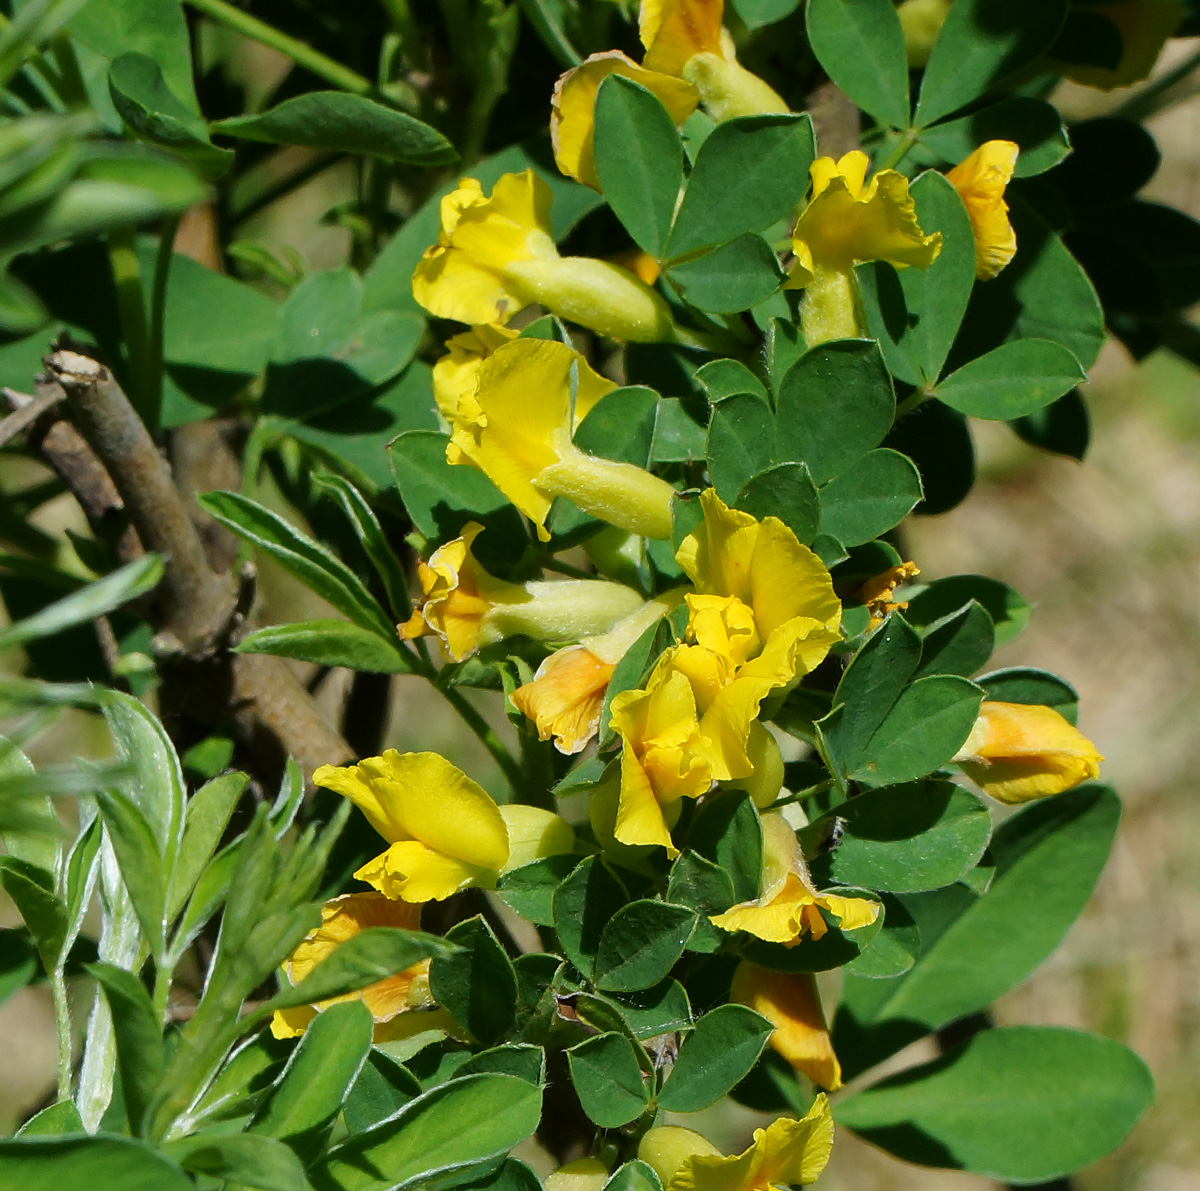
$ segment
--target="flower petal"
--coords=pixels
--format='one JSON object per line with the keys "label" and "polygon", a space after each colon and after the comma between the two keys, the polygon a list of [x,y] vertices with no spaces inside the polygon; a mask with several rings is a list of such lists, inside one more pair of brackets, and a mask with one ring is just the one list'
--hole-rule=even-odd
{"label": "flower petal", "polygon": [[994,140],[983,144],[946,175],[962,199],[973,229],[976,255],[976,277],[981,280],[993,279],[1012,259],[1017,249],[1016,235],[1008,218],[1008,208],[1003,196],[1017,163],[1019,147],[1012,141]]}
{"label": "flower petal", "polygon": [[682,78],[684,67],[693,56],[700,53],[722,54],[721,35],[724,6],[723,0],[642,0],[639,13],[639,36],[646,51],[643,61],[645,68]]}
{"label": "flower petal", "polygon": [[556,813],[542,808],[515,803],[501,806],[500,812],[507,829],[509,841],[509,857],[501,872],[506,872],[544,857],[574,853],[576,845],[576,836],[570,825]]}
{"label": "flower petal", "polygon": [[469,886],[494,887],[496,870],[473,865],[428,847],[415,839],[394,843],[383,853],[369,861],[355,872],[354,876],[370,885],[388,898],[414,902],[442,900]]}

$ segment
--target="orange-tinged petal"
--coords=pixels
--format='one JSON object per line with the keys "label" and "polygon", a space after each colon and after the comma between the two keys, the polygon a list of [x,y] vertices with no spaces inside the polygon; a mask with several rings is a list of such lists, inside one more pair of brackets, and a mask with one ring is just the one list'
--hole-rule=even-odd
{"label": "orange-tinged petal", "polygon": [[1017,164],[1019,149],[1012,141],[994,140],[984,143],[958,165],[948,172],[947,177],[963,200],[973,229],[976,254],[976,277],[981,280],[991,280],[1012,260],[1017,248],[1016,236],[1008,217],[1008,208],[1003,196]]}
{"label": "orange-tinged petal", "polygon": [[[592,54],[579,66],[565,72],[558,80],[553,93],[550,129],[556,164],[563,173],[596,190],[600,189],[593,153],[595,97],[602,81],[613,73],[629,78],[651,91],[663,104],[676,125],[682,125],[695,109],[699,101],[699,93],[694,85],[679,78],[640,66],[618,50]],[[657,278],[642,278],[650,283]]]}
{"label": "orange-tinged petal", "polygon": [[724,8],[724,0],[642,0],[639,12],[639,36],[646,51],[643,62],[646,69],[681,77],[688,61],[696,54],[707,53],[722,55],[721,33]]}
{"label": "orange-tinged petal", "polygon": [[596,733],[607,687],[616,665],[601,661],[585,645],[575,645],[555,652],[542,662],[532,681],[519,687],[511,696],[513,704],[536,725],[540,740],[554,739],[556,748],[564,754],[573,755],[582,750]]}
{"label": "orange-tinged petal", "polygon": [[795,1068],[821,1087],[832,1092],[841,1086],[841,1072],[825,1020],[814,978],[810,973],[780,973],[763,968],[743,960],[735,971],[731,991],[731,999],[749,1007],[771,1021],[775,1028],[770,1040],[771,1046]]}

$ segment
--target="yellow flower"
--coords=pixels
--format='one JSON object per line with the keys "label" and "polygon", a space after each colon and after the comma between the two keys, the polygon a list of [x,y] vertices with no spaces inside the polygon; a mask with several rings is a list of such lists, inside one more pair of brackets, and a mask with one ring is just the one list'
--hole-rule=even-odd
{"label": "yellow flower", "polygon": [[452,660],[459,661],[484,646],[520,633],[538,640],[572,640],[607,630],[642,605],[637,593],[623,584],[602,580],[532,581],[519,585],[497,579],[482,568],[469,549],[483,527],[473,521],[464,526],[462,536],[435,550],[428,561],[418,561],[418,575],[423,591],[421,604],[399,631],[407,639],[435,633]]}
{"label": "yellow flower", "polygon": [[714,120],[721,121],[739,116],[788,112],[787,103],[764,81],[737,63],[734,41],[722,25],[724,0],[642,0],[639,15],[639,34],[646,51],[643,64],[648,70],[681,78],[695,85],[706,109]]}
{"label": "yellow flower", "polygon": [[[554,850],[571,851],[563,842],[574,837],[557,816],[529,807],[500,806],[477,784],[441,756],[430,752],[401,754],[392,749],[348,767],[321,766],[313,776],[314,783],[351,799],[390,846],[354,874],[388,897],[411,902],[439,901],[472,884],[492,888],[499,873]],[[511,840],[520,836],[520,856],[515,855]]]}
{"label": "yellow flower", "polygon": [[879,906],[873,901],[817,891],[808,873],[794,832],[780,814],[773,812],[762,816],[764,844],[763,875],[759,898],[739,904],[722,914],[709,917],[714,924],[728,931],[745,931],[767,941],[794,947],[807,931],[815,941],[821,939],[829,929],[822,910],[836,917],[842,930],[855,930],[874,922],[878,915]]}
{"label": "yellow flower", "polygon": [[892,601],[897,587],[920,574],[920,569],[912,561],[906,561],[864,581],[856,591],[854,596],[868,608],[873,623],[882,620],[892,611],[906,609],[908,605],[907,601]]}
{"label": "yellow flower", "polygon": [[441,200],[441,226],[437,242],[427,250],[413,273],[413,295],[417,302],[436,316],[473,324],[503,324],[524,306],[537,302],[549,311],[613,339],[643,342],[671,342],[677,337],[669,308],[657,293],[631,273],[605,260],[559,256],[549,223],[550,189],[531,169],[521,173],[502,175],[487,198],[476,179],[462,178],[457,190]]}
{"label": "yellow flower", "polygon": [[671,858],[678,854],[668,831],[678,815],[681,798],[695,798],[707,792],[712,782],[711,765],[703,756],[695,696],[689,678],[671,665],[676,651],[668,649],[656,665],[644,689],[618,693],[611,703],[611,725],[623,742],[620,766],[620,791],[614,835],[624,845],[663,845]]}
{"label": "yellow flower", "polygon": [[680,78],[643,68],[618,50],[592,54],[583,63],[560,76],[554,88],[550,129],[555,161],[561,172],[596,190],[600,189],[593,153],[594,113],[597,92],[604,79],[614,73],[633,80],[652,92],[662,103],[676,125],[682,125],[696,108],[700,97],[696,87]]}
{"label": "yellow flower", "polygon": [[703,1136],[691,1130],[672,1125],[650,1129],[639,1146],[638,1156],[655,1170],[665,1191],[762,1191],[814,1183],[828,1162],[833,1140],[833,1122],[827,1098],[819,1093],[806,1115],[798,1121],[779,1117],[765,1129],[755,1129],[753,1144],[741,1154],[727,1157]]}
{"label": "yellow flower", "polygon": [[1114,27],[1121,40],[1122,52],[1119,61],[1113,66],[1078,64],[1059,64],[1063,74],[1072,81],[1082,85],[1107,90],[1131,85],[1147,78],[1155,65],[1167,39],[1174,35],[1183,18],[1184,6],[1180,0],[1073,0],[1070,7],[1072,12],[1105,21]]}
{"label": "yellow flower", "polygon": [[1007,804],[1017,804],[1057,794],[1097,777],[1102,759],[1092,742],[1055,710],[1046,706],[985,701],[970,736],[953,761],[991,797]]}
{"label": "yellow flower", "polygon": [[812,163],[813,197],[800,216],[793,232],[793,249],[797,260],[788,283],[791,288],[807,288],[801,308],[801,327],[810,346],[836,338],[862,336],[862,326],[853,279],[854,263],[874,260],[887,261],[897,267],[927,268],[939,256],[942,234],[925,235],[919,225],[907,180],[894,170],[879,171],[866,185],[867,155],[855,149],[836,161],[824,156]]}
{"label": "yellow flower", "polygon": [[[308,934],[285,964],[286,973],[293,984],[299,983],[340,944],[369,928],[384,927],[412,930],[420,929],[421,905],[394,902],[375,892],[349,894],[334,898],[321,907],[321,925]],[[274,1013],[271,1025],[272,1034],[277,1038],[299,1037],[318,1013],[333,1004],[359,999],[365,1003],[376,1023],[375,1042],[394,1039],[405,1023],[390,1024],[401,1015],[412,1009],[433,1009],[428,977],[430,961],[426,959],[357,992],[337,996],[310,1006],[300,1006]],[[412,1024],[419,1020],[421,1029],[430,1028],[430,1014],[413,1014]]]}
{"label": "yellow flower", "polygon": [[771,1021],[775,1028],[770,1040],[771,1046],[797,1070],[819,1086],[829,1091],[837,1090],[842,1084],[841,1071],[826,1024],[814,977],[808,973],[782,973],[768,970],[743,959],[735,971],[730,995],[732,1000],[747,1006]]}
{"label": "yellow flower", "polygon": [[502,345],[517,337],[517,332],[502,326],[483,324],[446,340],[447,353],[434,364],[432,371],[434,397],[440,411],[449,425],[479,420],[480,412],[474,395],[481,361]]}
{"label": "yellow flower", "polygon": [[451,463],[468,462],[484,472],[506,498],[534,523],[542,540],[550,539],[545,524],[554,497],[561,496],[602,520],[647,537],[665,539],[671,537],[673,488],[638,466],[594,457],[572,443],[573,405],[577,399],[580,373],[578,353],[558,342],[522,338],[499,348],[481,363],[476,397],[483,416],[476,422],[457,425],[447,457]]}
{"label": "yellow flower", "polygon": [[927,63],[933,46],[947,17],[953,0],[902,0],[897,9],[904,36],[908,64],[912,68],[924,67]]}
{"label": "yellow flower", "polygon": [[676,589],[644,604],[620,621],[606,634],[584,638],[580,643],[555,651],[541,663],[532,681],[521,686],[511,696],[513,704],[535,724],[541,741],[553,738],[558,751],[570,755],[580,752],[596,734],[607,687],[616,665],[641,634],[680,601],[683,591]]}
{"label": "yellow flower", "polygon": [[976,255],[976,277],[981,280],[991,280],[1011,261],[1017,250],[1016,236],[1008,218],[1008,206],[1003,197],[1006,186],[1011,179],[1017,162],[1019,147],[1011,141],[994,140],[984,143],[958,165],[948,172],[947,177],[963,200],[973,229]]}
{"label": "yellow flower", "polygon": [[600,1191],[610,1177],[610,1172],[605,1164],[596,1158],[582,1158],[568,1162],[544,1178],[543,1183],[546,1191]]}

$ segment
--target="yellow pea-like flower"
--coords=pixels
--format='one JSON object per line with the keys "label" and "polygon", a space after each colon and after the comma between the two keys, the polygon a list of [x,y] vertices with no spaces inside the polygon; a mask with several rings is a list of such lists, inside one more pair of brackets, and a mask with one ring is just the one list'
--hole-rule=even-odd
{"label": "yellow pea-like flower", "polygon": [[815,1182],[827,1165],[832,1147],[834,1125],[827,1097],[820,1093],[807,1113],[799,1121],[779,1117],[766,1128],[755,1130],[753,1143],[739,1155],[727,1156],[695,1130],[674,1126],[651,1128],[640,1142],[638,1156],[655,1170],[665,1191],[763,1191]]}
{"label": "yellow pea-like flower", "polygon": [[639,34],[645,50],[643,65],[649,70],[683,79],[695,85],[707,112],[717,121],[748,115],[782,113],[789,110],[783,99],[763,80],[738,63],[732,38],[723,26],[724,0],[642,0],[639,15]]}
{"label": "yellow pea-like flower", "polygon": [[530,581],[523,584],[508,583],[489,574],[471,554],[471,544],[484,527],[472,521],[463,528],[462,535],[434,551],[428,561],[418,561],[418,575],[423,595],[419,606],[399,631],[406,640],[429,634],[436,635],[447,654],[457,662],[484,646],[520,633],[538,640],[560,641],[574,640],[605,631],[642,606],[641,598],[634,590],[622,584],[605,580],[580,580]]}
{"label": "yellow pea-like flower", "polygon": [[787,286],[806,290],[801,306],[801,326],[809,346],[835,338],[858,337],[863,333],[852,267],[862,261],[886,261],[897,267],[927,268],[941,252],[942,233],[925,234],[920,227],[906,177],[891,169],[878,172],[866,183],[869,160],[861,150],[853,150],[838,160],[821,156],[810,166],[814,195],[800,216],[793,232],[793,250],[797,259]]}
{"label": "yellow pea-like flower", "polygon": [[970,736],[953,761],[992,798],[1007,804],[1017,804],[1061,793],[1087,780],[1096,779],[1102,757],[1092,742],[1055,710],[1047,706],[985,701]]}
{"label": "yellow pea-like flower", "polygon": [[1019,152],[1018,146],[1012,141],[995,140],[984,143],[948,173],[947,177],[963,200],[974,232],[976,259],[976,277],[981,280],[991,280],[1011,261],[1017,250],[1016,236],[1008,217],[1008,206],[1004,199],[1004,192],[1013,175]]}
{"label": "yellow pea-like flower", "polygon": [[505,323],[520,309],[537,302],[553,313],[611,338],[641,342],[674,342],[678,336],[667,303],[638,277],[610,262],[592,258],[560,256],[550,230],[550,188],[530,169],[517,174],[502,175],[488,197],[476,179],[463,178],[456,190],[441,200],[441,225],[437,242],[428,248],[413,273],[413,298],[434,315],[475,325]]}
{"label": "yellow pea-like flower", "polygon": [[953,0],[902,0],[897,9],[903,32],[908,63],[911,68],[921,68],[927,64],[933,46],[950,10]]}
{"label": "yellow pea-like flower", "polygon": [[[354,875],[388,897],[409,902],[440,901],[469,886],[494,887],[498,874],[543,855],[572,851],[574,837],[568,825],[550,812],[522,806],[500,806],[476,783],[439,754],[426,752],[401,754],[392,749],[348,767],[321,766],[313,776],[314,783],[351,799],[390,847],[359,869]],[[519,839],[520,849],[513,848],[513,837]]]}
{"label": "yellow pea-like flower", "polygon": [[597,518],[646,537],[665,539],[671,537],[673,487],[641,467],[590,455],[574,445],[572,436],[580,373],[578,353],[558,342],[521,338],[494,351],[480,366],[476,396],[482,415],[478,422],[457,425],[447,455],[450,463],[470,463],[486,474],[507,499],[534,523],[542,540],[550,539],[545,525],[554,497],[562,496]]}
{"label": "yellow pea-like flower", "polygon": [[[375,1042],[393,1040],[404,1035],[408,1028],[419,1030],[450,1025],[447,1015],[435,1010],[428,979],[430,962],[427,958],[361,990],[327,999],[311,1006],[299,1006],[275,1012],[270,1026],[275,1038],[299,1037],[318,1013],[333,1004],[362,999],[375,1021]],[[307,977],[315,967],[344,942],[366,929],[378,927],[419,930],[422,905],[392,901],[376,892],[345,894],[322,905],[320,925],[306,936],[283,966],[293,985]],[[427,1012],[405,1015],[413,1009]]]}
{"label": "yellow pea-like flower", "polygon": [[771,971],[743,959],[735,971],[730,994],[732,1000],[747,1006],[768,1019],[775,1027],[769,1044],[799,1072],[827,1091],[837,1090],[842,1084],[841,1070],[826,1023],[814,977],[809,973],[784,973]]}
{"label": "yellow pea-like flower", "polygon": [[608,684],[617,664],[638,638],[682,599],[682,589],[675,589],[641,605],[603,634],[583,638],[578,645],[567,646],[552,653],[542,662],[531,681],[518,688],[511,696],[513,704],[535,724],[541,741],[553,738],[557,750],[569,756],[580,752],[596,734]]}
{"label": "yellow pea-like flower", "polygon": [[592,54],[582,64],[567,71],[558,79],[553,93],[550,130],[556,164],[562,173],[596,190],[600,189],[593,152],[596,96],[600,85],[606,77],[615,73],[632,80],[649,90],[659,99],[676,125],[682,125],[696,108],[701,96],[695,86],[683,79],[640,66],[618,50]]}
{"label": "yellow pea-like flower", "polygon": [[709,917],[714,924],[728,931],[745,931],[767,941],[791,947],[799,943],[806,932],[816,941],[827,933],[828,925],[821,911],[825,911],[838,918],[841,930],[855,930],[874,922],[879,912],[878,904],[868,899],[847,897],[830,892],[819,892],[813,884],[803,860],[795,833],[779,813],[773,812],[761,817],[764,842],[763,873],[759,898],[735,906],[722,914]]}

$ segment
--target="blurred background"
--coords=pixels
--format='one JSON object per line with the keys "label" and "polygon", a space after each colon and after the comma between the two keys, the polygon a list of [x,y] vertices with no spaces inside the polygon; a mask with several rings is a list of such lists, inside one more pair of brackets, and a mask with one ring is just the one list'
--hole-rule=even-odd
{"label": "blurred background", "polygon": [[[980,478],[968,499],[950,513],[910,523],[909,553],[927,579],[968,571],[992,576],[1013,585],[1034,607],[1029,627],[995,654],[994,666],[1034,664],[1063,675],[1079,689],[1081,726],[1107,756],[1102,776],[1121,791],[1126,813],[1115,851],[1091,905],[1052,959],[997,1007],[1000,1022],[1078,1026],[1117,1038],[1141,1053],[1158,1081],[1158,1101],[1117,1154],[1071,1179],[1080,1191],[1200,1191],[1200,811],[1197,800],[1200,735],[1200,372],[1163,351],[1136,363],[1120,345],[1108,344],[1085,392],[1092,417],[1092,445],[1083,464],[1024,445],[1003,424],[974,422]],[[55,1073],[55,1030],[48,989],[23,990],[0,1006],[0,1034],[5,1040],[0,1098],[0,1131],[9,1132],[52,1091]],[[264,213],[246,233],[278,251],[301,250],[311,268],[339,265],[349,252],[349,231],[321,222],[324,214],[352,193],[352,177],[333,168]],[[995,1186],[976,1176],[905,1167],[842,1132],[821,1186],[826,1191],[961,1191]],[[1149,123],[1164,161],[1142,197],[1164,200],[1200,218],[1200,101],[1182,102]],[[489,757],[402,677],[395,682],[387,745],[442,750],[486,785],[493,774]],[[73,712],[29,750],[35,762],[59,763],[106,749],[104,730]],[[264,562],[262,580],[268,623],[315,615],[311,598]],[[744,1110],[722,1108],[706,1113],[705,1129],[726,1149],[743,1146],[758,1119]],[[1070,119],[1102,114],[1123,97],[1065,86],[1055,98]],[[38,525],[50,532],[83,527],[69,496],[41,509]],[[264,47],[248,47],[245,73],[267,88],[278,64]],[[1173,41],[1158,70],[1196,51],[1199,39]],[[32,478],[0,459],[0,487],[11,491]],[[503,728],[497,697],[481,697],[481,707]],[[341,694],[336,671],[321,692],[332,704]],[[0,904],[0,926],[16,923],[15,911]],[[909,1051],[897,1063],[926,1057]]]}

